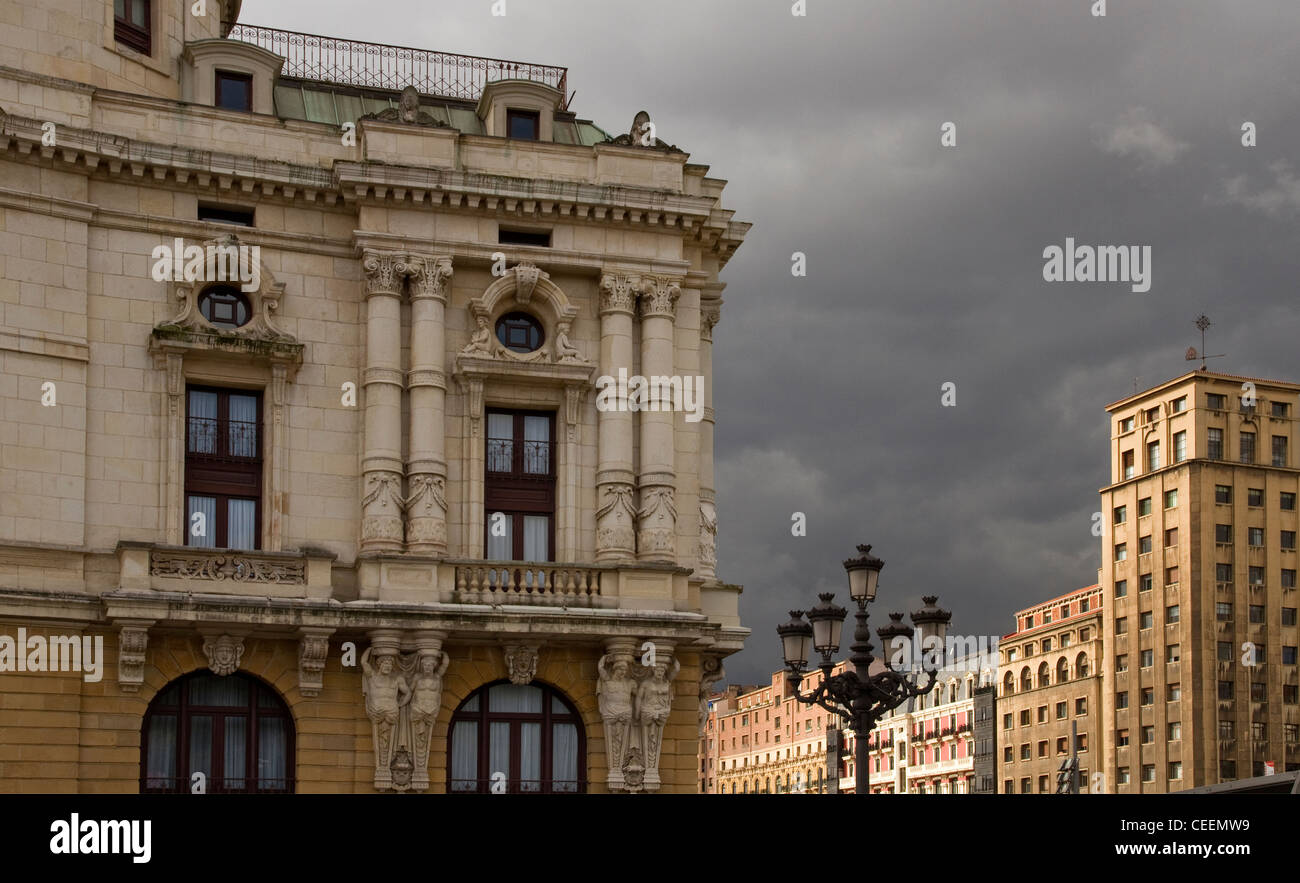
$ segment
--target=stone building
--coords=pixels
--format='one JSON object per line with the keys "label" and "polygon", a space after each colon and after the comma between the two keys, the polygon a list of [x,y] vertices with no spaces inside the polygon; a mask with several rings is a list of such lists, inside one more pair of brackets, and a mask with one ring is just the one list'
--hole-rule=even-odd
{"label": "stone building", "polygon": [[[720,201],[725,182],[657,136],[647,114],[616,138],[570,110],[566,70],[236,25],[240,1],[209,2],[202,18],[189,0],[15,0],[0,13],[0,790],[19,791],[695,791],[702,701],[743,639],[736,587],[716,575],[711,337],[722,306],[720,273],[749,230]],[[649,411],[636,378],[649,377],[674,398]],[[631,376],[630,396],[606,395],[605,377]]]}
{"label": "stone building", "polygon": [[1104,525],[1101,583],[1108,595],[1103,621],[1107,657],[1103,669],[1106,790],[1121,793],[1163,793],[1300,769],[1300,632],[1297,625],[1297,497],[1300,493],[1296,423],[1300,384],[1216,373],[1203,368],[1106,406],[1110,426],[1111,482],[1100,491]]}
{"label": "stone building", "polygon": [[[793,699],[784,670],[773,673],[770,685],[735,688],[712,698],[700,755],[701,792],[721,794],[768,793],[852,793],[855,789],[856,734],[833,714]],[[973,789],[974,745],[972,732],[974,693],[982,685],[992,685],[997,677],[996,640],[979,647],[979,639],[947,635],[951,613],[937,607],[937,596],[924,596],[925,607],[911,615],[918,627],[915,648],[909,643],[890,647],[890,656],[899,671],[919,665],[925,636],[936,635],[945,651],[932,691],[909,699],[882,718],[869,737],[868,772],[872,793],[971,793]],[[813,669],[800,680],[799,692],[810,696],[823,681],[822,671]],[[852,669],[848,660],[833,665],[830,674],[832,678]],[[884,660],[878,658],[872,662],[872,675],[885,671]]]}
{"label": "stone building", "polygon": [[1100,769],[1107,739],[1102,725],[1103,618],[1104,594],[1099,585],[1091,585],[1015,612],[1016,630],[1001,638],[998,692],[992,738],[997,751],[997,777],[999,793],[1056,793],[1061,762],[1075,756],[1071,738],[1077,741],[1078,793],[1089,793],[1102,782],[1094,776]]}

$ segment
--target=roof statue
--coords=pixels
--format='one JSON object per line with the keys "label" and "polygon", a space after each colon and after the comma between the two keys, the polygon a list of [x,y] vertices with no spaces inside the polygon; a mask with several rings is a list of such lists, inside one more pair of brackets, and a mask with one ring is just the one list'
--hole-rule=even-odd
{"label": "roof statue", "polygon": [[397,108],[389,108],[382,111],[363,115],[360,119],[369,119],[415,125],[438,127],[449,127],[447,123],[434,117],[420,108],[420,95],[413,86],[409,85],[402,90]]}
{"label": "roof statue", "polygon": [[683,152],[677,146],[669,144],[656,136],[655,126],[647,112],[643,110],[637,113],[628,134],[608,139],[609,142],[620,146],[641,147],[676,152]]}

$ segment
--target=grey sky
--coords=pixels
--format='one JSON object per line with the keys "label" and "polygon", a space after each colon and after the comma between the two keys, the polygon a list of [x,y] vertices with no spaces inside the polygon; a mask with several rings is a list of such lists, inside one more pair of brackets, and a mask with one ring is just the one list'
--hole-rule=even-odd
{"label": "grey sky", "polygon": [[[1300,9],[1293,1],[1109,3],[1105,19],[1090,16],[1091,0],[807,0],[807,18],[791,17],[789,0],[509,1],[504,19],[491,16],[491,0],[439,3],[393,0],[323,6],[318,0],[244,0],[242,23],[567,66],[576,112],[613,132],[625,132],[637,110],[648,109],[661,136],[729,182],[724,202],[755,226],[724,274],[726,307],[715,335],[720,576],[745,585],[741,615],[754,631],[746,650],[726,663],[731,681],[762,682],[781,664],[774,627],[789,607],[810,607],[818,590],[846,594],[841,561],[866,541],[886,560],[873,625],[890,609],[916,610],[922,593],[938,593],[962,633],[1002,634],[1016,608],[1095,582],[1101,542],[1089,532],[1107,470],[1106,402],[1185,373],[1184,349],[1200,342],[1191,320],[1203,310],[1212,317],[1210,351],[1230,354],[1211,366],[1235,374],[1300,380],[1295,312],[1300,199]],[[1151,291],[1136,295],[1127,284],[1044,283],[1042,251],[1070,236],[1092,245],[1150,245],[1155,263]],[[790,254],[808,254],[808,278],[791,278]],[[1258,125],[1258,147],[1241,147],[1242,122]],[[957,384],[957,407],[940,407],[940,385]],[[790,536],[794,511],[807,513],[808,536]],[[938,144],[943,121],[956,123],[957,146]]]}

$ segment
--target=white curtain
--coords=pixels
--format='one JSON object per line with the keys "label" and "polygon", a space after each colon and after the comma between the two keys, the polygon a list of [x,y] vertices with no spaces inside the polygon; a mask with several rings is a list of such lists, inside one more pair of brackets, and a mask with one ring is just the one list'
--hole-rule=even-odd
{"label": "white curtain", "polygon": [[[185,527],[186,545],[207,548],[215,548],[216,520],[216,497],[189,495],[187,521]],[[201,514],[203,518],[196,520],[195,513]]]}
{"label": "white curtain", "polygon": [[228,506],[227,539],[226,548],[250,550],[257,548],[255,532],[256,518],[256,501],[246,499],[229,499]]}
{"label": "white curtain", "polygon": [[146,762],[146,787],[172,787],[175,783],[178,739],[177,732],[177,718],[173,715],[153,715],[150,719],[148,735],[148,752]]}
{"label": "white curtain", "polygon": [[212,719],[210,715],[195,715],[190,718],[190,751],[189,764],[181,783],[183,785],[188,782],[194,772],[201,772],[210,779],[212,770],[211,766],[212,750]]}
{"label": "white curtain", "polygon": [[576,792],[578,788],[578,733],[576,725],[567,723],[555,723],[552,728],[552,772],[553,790],[559,792]]}
{"label": "white curtain", "polygon": [[287,756],[288,744],[286,722],[284,718],[260,717],[258,721],[258,775],[260,788],[282,789],[287,787]]}
{"label": "white curtain", "polygon": [[488,774],[490,778],[497,773],[503,773],[509,781],[510,771],[510,722],[489,722],[489,761]]}
{"label": "white curtain", "polygon": [[191,390],[189,394],[190,425],[188,450],[194,453],[211,454],[216,453],[216,425],[218,397],[214,392]]}
{"label": "white curtain", "polygon": [[462,791],[477,791],[478,759],[477,755],[478,745],[477,721],[460,721],[455,724],[452,736],[451,790],[455,792]]}
{"label": "white curtain", "polygon": [[542,714],[542,703],[543,693],[540,688],[529,685],[499,684],[489,689],[489,713],[501,713]]}
{"label": "white curtain", "polygon": [[549,560],[550,516],[530,516],[524,516],[524,544],[523,561],[541,562]]}
{"label": "white curtain", "polygon": [[223,750],[223,761],[222,770],[224,786],[227,790],[242,790],[246,787],[247,719],[241,716],[224,717]]}
{"label": "white curtain", "polygon": [[[504,515],[500,518],[494,519],[494,513],[487,513],[486,525],[487,547],[487,560],[496,561],[507,561],[513,559],[513,515]],[[499,525],[499,530],[504,534],[497,537],[494,525]]]}
{"label": "white curtain", "polygon": [[[524,471],[530,474],[548,475],[550,471],[550,452],[549,445],[545,443],[550,441],[549,432],[550,420],[546,417],[525,416],[524,421],[525,458]],[[529,442],[540,442],[544,444],[529,444]]]}
{"label": "white curtain", "polygon": [[520,768],[521,790],[527,792],[537,792],[541,790],[541,723],[520,723],[520,747],[521,761]]}
{"label": "white curtain", "polygon": [[193,706],[209,706],[246,708],[249,703],[249,682],[241,677],[222,677],[209,674],[195,679],[189,682],[189,704]]}
{"label": "white curtain", "polygon": [[229,452],[230,456],[249,457],[257,456],[257,400],[255,396],[231,394],[228,398],[230,427],[229,434]]}
{"label": "white curtain", "polygon": [[513,424],[513,416],[506,414],[488,414],[487,457],[487,472],[512,472]]}

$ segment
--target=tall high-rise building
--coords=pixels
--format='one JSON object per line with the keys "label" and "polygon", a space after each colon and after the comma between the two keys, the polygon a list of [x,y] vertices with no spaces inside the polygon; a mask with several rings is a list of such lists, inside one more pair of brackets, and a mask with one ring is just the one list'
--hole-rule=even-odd
{"label": "tall high-rise building", "polygon": [[718,276],[750,229],[723,204],[725,182],[672,143],[635,104],[614,136],[574,112],[566,68],[331,38],[238,23],[240,0],[5,0],[0,48],[0,416],[0,791],[188,791],[199,773],[212,791],[694,792],[701,702],[744,639],[736,587],[717,574],[712,341],[725,285]]}
{"label": "tall high-rise building", "polygon": [[1300,685],[1297,666],[1297,496],[1300,492],[1295,411],[1300,384],[1220,374],[1202,369],[1108,405],[1111,436],[1111,483],[1100,491],[1104,529],[1101,584],[1105,592],[1103,685],[1105,790],[1119,793],[1166,792],[1296,768],[1300,760]]}

